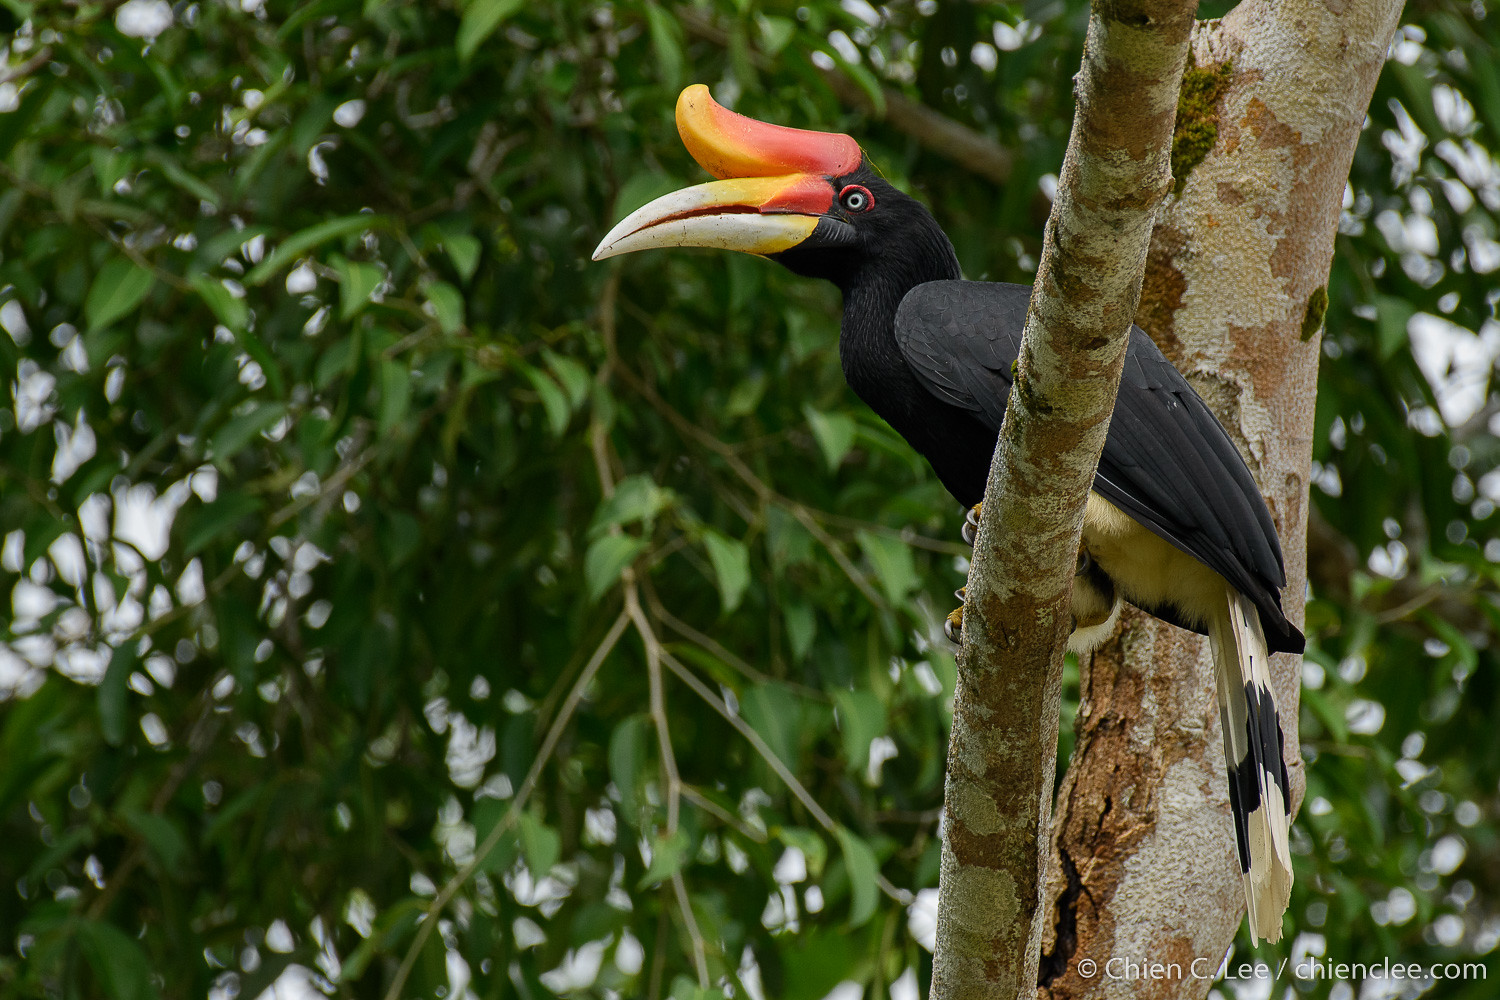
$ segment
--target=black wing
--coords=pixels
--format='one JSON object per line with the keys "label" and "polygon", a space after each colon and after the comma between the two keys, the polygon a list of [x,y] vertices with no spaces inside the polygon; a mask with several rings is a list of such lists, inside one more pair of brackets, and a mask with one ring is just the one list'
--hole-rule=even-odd
{"label": "black wing", "polygon": [[[1279,590],[1285,583],[1283,559],[1271,517],[1248,468],[1221,425],[1185,379],[1141,329],[1132,326],[1119,393],[1094,485],[1095,491],[1162,538],[1208,565],[1259,606],[1271,649],[1302,650],[1302,637],[1281,612]],[[1027,286],[981,282],[941,281],[920,285],[905,296],[896,318],[895,336],[902,354],[923,386],[939,400],[966,411],[998,433],[1008,398],[1031,289]]]}

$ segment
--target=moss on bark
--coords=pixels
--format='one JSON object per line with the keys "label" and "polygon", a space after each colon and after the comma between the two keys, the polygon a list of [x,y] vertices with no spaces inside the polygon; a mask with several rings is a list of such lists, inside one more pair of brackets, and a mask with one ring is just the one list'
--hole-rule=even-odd
{"label": "moss on bark", "polygon": [[1234,76],[1232,67],[1227,61],[1203,67],[1191,64],[1185,70],[1180,90],[1171,151],[1171,167],[1174,180],[1174,193],[1180,193],[1191,170],[1207,156],[1214,146],[1218,132],[1217,104]]}

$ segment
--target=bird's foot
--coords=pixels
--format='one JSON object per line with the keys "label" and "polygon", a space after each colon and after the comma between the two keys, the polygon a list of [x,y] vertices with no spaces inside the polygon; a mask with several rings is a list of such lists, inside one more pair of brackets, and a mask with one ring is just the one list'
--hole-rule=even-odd
{"label": "bird's foot", "polygon": [[[972,547],[976,538],[979,518],[983,503],[973,506],[967,513],[961,531],[963,541]],[[963,618],[963,608],[961,605],[947,616],[944,623],[944,630],[947,637],[956,644],[960,643]],[[961,601],[965,600],[966,587],[955,591],[955,596]]]}
{"label": "bird's foot", "polygon": [[[948,639],[956,644],[960,643],[963,619],[963,608],[962,604],[947,615],[944,624],[944,632]],[[955,590],[955,597],[961,601],[965,599],[966,587]]]}
{"label": "bird's foot", "polygon": [[973,506],[967,513],[962,530],[962,535],[964,542],[972,547],[975,541],[982,506],[982,502]]}

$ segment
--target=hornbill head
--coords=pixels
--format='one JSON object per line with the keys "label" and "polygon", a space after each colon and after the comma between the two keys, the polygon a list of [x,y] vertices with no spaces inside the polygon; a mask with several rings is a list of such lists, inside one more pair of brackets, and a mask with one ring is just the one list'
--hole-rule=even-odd
{"label": "hornbill head", "polygon": [[714,101],[707,87],[699,83],[684,90],[677,103],[676,120],[682,140],[695,161],[720,180],[694,186],[661,197],[628,215],[606,235],[592,256],[597,260],[648,248],[694,246],[734,250],[773,258],[798,274],[827,278],[845,287],[857,273],[892,250],[911,243],[902,239],[904,230],[937,228],[924,207],[880,178],[868,164],[857,142],[847,135],[804,130],[759,122],[731,111]]}

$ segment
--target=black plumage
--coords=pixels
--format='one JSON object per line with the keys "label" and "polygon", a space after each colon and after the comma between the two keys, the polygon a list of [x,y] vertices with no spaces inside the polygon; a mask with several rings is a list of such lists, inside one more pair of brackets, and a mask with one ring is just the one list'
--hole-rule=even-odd
{"label": "black plumage", "polygon": [[[1302,652],[1305,639],[1281,610],[1280,590],[1285,584],[1284,559],[1269,511],[1245,462],[1201,398],[1140,327],[1131,327],[1117,398],[1092,491],[1155,536],[1222,577],[1222,583],[1154,552],[1146,533],[1114,523],[1119,514],[1085,512],[1079,568],[1073,587],[1074,630],[1069,647],[1089,649],[1112,629],[1119,595],[1171,623],[1209,636],[1215,667],[1232,815],[1252,937],[1278,941],[1292,881],[1289,850],[1289,779],[1267,662],[1269,651]],[[839,351],[846,378],[858,395],[928,460],[946,487],[966,507],[981,502],[1010,391],[1032,289],[1019,285],[962,281],[950,241],[924,207],[885,183],[863,164],[854,175],[829,179],[834,191],[856,183],[873,193],[873,206],[857,214],[834,207],[807,241],[776,257],[793,270],[834,280],[845,294]]]}
{"label": "black plumage", "polygon": [[[721,180],[664,196],[623,219],[602,241],[595,258],[659,246],[711,246],[766,255],[799,273],[834,281],[844,294],[839,356],[850,387],[926,458],[954,497],[968,507],[981,502],[1009,395],[1030,295],[1025,286],[962,281],[953,247],[928,210],[878,177],[863,161],[846,173],[858,152],[853,140],[756,123],[717,106],[703,87],[692,87],[678,101],[678,126],[695,157]],[[1131,328],[1117,401],[1084,517],[1077,571],[1073,577],[1069,647],[1080,654],[1096,647],[1113,632],[1121,597],[1168,621],[1210,636],[1231,803],[1252,937],[1279,940],[1293,877],[1289,849],[1289,781],[1268,664],[1270,650],[1301,651],[1304,638],[1282,613],[1283,559],[1272,519],[1245,463],[1202,400],[1141,329]],[[960,611],[948,616],[949,635],[962,626]]]}
{"label": "black plumage", "polygon": [[[835,281],[845,296],[839,353],[847,380],[856,393],[927,459],[945,486],[965,507],[980,503],[1009,394],[1030,295],[1028,286],[959,280],[959,264],[946,236],[926,209],[863,166],[857,173],[830,181],[835,189],[858,183],[874,193],[874,209],[843,215],[829,239],[814,239],[775,258],[796,272]],[[1271,516],[1242,457],[1200,397],[1139,326],[1132,327],[1118,396],[1093,490],[1158,536],[1211,568],[1255,603],[1271,651],[1301,652],[1304,638],[1282,613],[1279,589],[1286,584],[1283,558]],[[1166,621],[1206,634],[1205,624],[1186,619],[1173,604],[1143,607]]]}

